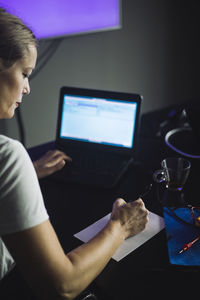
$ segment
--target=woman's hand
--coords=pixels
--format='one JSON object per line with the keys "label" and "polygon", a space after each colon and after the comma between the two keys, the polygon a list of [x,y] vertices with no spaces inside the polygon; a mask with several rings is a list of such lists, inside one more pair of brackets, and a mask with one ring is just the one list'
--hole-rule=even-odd
{"label": "woman's hand", "polygon": [[39,159],[33,162],[38,178],[40,179],[49,175],[63,168],[66,162],[67,161],[71,162],[71,158],[64,153],[58,150],[52,150],[50,151],[49,151],[43,156]]}
{"label": "woman's hand", "polygon": [[120,224],[122,229],[122,233],[125,239],[129,237],[137,234],[142,231],[145,227],[148,221],[148,212],[141,198],[138,199],[132,202],[126,203],[123,199],[119,198],[114,202],[111,217],[111,221],[118,221]]}

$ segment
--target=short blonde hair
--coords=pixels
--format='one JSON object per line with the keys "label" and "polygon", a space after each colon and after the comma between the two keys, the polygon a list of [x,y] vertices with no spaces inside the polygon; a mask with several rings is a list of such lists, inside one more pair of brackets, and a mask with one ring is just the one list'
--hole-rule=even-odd
{"label": "short blonde hair", "polygon": [[23,23],[23,21],[16,16],[9,13],[3,8],[0,7],[0,60],[1,64],[4,68],[8,68],[12,66],[16,61],[23,58],[27,54],[28,48],[31,44],[37,48],[37,41],[35,35],[29,27]]}

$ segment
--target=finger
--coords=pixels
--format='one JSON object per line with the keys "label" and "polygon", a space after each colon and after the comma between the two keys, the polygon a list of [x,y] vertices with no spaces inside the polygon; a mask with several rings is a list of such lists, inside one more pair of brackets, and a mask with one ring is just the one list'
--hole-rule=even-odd
{"label": "finger", "polygon": [[53,166],[49,168],[50,172],[52,173],[57,171],[63,168],[65,165],[66,164],[65,160],[61,160],[60,162]]}
{"label": "finger", "polygon": [[59,150],[51,150],[47,152],[45,156],[49,158],[55,158],[56,156],[61,157],[66,160],[70,160],[71,162],[72,158],[70,156],[66,155],[67,154]]}
{"label": "finger", "polygon": [[65,154],[65,153],[58,150],[49,150],[49,151],[45,153],[45,155],[40,158],[43,159],[49,159],[53,158],[57,156],[62,156],[62,157],[67,159],[70,158],[70,157]]}
{"label": "finger", "polygon": [[122,206],[126,204],[126,201],[125,200],[121,198],[117,198],[115,202],[116,206],[118,207]]}
{"label": "finger", "polygon": [[57,171],[58,171],[63,168],[66,163],[65,160],[63,160],[61,161],[55,165],[51,166],[49,166],[45,165],[42,169],[41,167],[42,175],[41,173],[39,177],[41,178],[52,174]]}
{"label": "finger", "polygon": [[135,200],[137,202],[141,204],[144,204],[143,200],[141,199],[143,198],[139,198]]}
{"label": "finger", "polygon": [[138,198],[138,199],[132,202],[133,204],[134,202],[136,206],[137,205],[141,207],[141,208],[145,208],[145,205],[142,199],[140,198]]}
{"label": "finger", "polygon": [[49,168],[49,169],[58,167],[59,168],[60,163],[61,165],[65,164],[65,160],[61,157],[56,157],[52,159],[51,160],[46,162],[46,163],[42,165],[44,169],[45,168]]}
{"label": "finger", "polygon": [[61,154],[57,154],[59,155],[54,156],[50,158],[49,157],[49,162],[52,162],[53,163],[57,161],[59,164],[59,161],[63,161],[62,160],[70,162],[73,160],[68,156],[64,155],[64,156]]}
{"label": "finger", "polygon": [[148,210],[146,208],[144,203],[141,198],[140,198],[136,200],[128,204],[130,204],[130,205],[137,213],[142,218],[148,215]]}
{"label": "finger", "polygon": [[141,198],[136,199],[138,200],[128,201],[127,205],[135,207],[135,206],[143,208],[141,207],[144,207],[144,203]]}
{"label": "finger", "polygon": [[41,158],[39,162],[41,166],[42,165],[48,167],[54,166],[64,160],[65,161],[71,162],[71,158],[64,156],[59,153],[56,155],[51,155],[44,158]]}
{"label": "finger", "polygon": [[113,204],[113,209],[115,209],[119,207],[124,205],[125,204],[127,203],[121,198],[117,198]]}
{"label": "finger", "polygon": [[147,221],[149,214],[149,213],[147,209],[143,210],[141,210],[140,213],[140,217],[142,218],[146,218]]}
{"label": "finger", "polygon": [[145,229],[149,221],[148,211],[147,213],[146,211],[146,215],[143,216],[143,222],[141,223],[143,228],[141,229],[144,230]]}

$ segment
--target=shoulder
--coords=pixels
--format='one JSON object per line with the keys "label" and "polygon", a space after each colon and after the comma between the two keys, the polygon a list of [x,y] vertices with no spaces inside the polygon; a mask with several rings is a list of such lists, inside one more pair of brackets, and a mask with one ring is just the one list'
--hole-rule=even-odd
{"label": "shoulder", "polygon": [[3,135],[0,135],[0,164],[2,172],[4,168],[5,167],[12,166],[15,170],[18,166],[22,167],[27,164],[32,165],[32,163],[28,154],[26,150],[22,144],[18,141],[10,138]]}
{"label": "shoulder", "polygon": [[17,155],[20,151],[20,153],[24,153],[26,151],[22,144],[18,141],[10,138],[3,135],[0,135],[0,158],[4,158],[2,157],[7,156],[14,154]]}
{"label": "shoulder", "polygon": [[0,135],[0,145],[10,144],[21,143],[16,140],[8,137],[4,135]]}
{"label": "shoulder", "polygon": [[34,167],[30,158],[25,148],[19,141],[0,135],[0,167],[1,171],[0,176],[0,192],[2,192],[2,188],[5,188],[9,189],[15,185],[16,186],[23,188],[24,183],[29,181],[30,179],[37,180]]}

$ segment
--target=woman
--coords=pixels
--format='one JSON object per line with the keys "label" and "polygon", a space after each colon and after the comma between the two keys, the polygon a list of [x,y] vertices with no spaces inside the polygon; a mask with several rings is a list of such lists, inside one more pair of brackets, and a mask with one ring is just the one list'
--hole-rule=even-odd
{"label": "woman", "polygon": [[[0,278],[4,277],[16,263],[22,274],[40,299],[72,299],[88,286],[97,275],[101,272],[117,249],[125,239],[138,233],[145,228],[148,218],[148,213],[141,199],[128,204],[122,199],[118,199],[114,202],[110,220],[103,230],[89,242],[75,249],[69,253],[65,254],[50,222],[44,204],[35,170],[31,161],[24,148],[19,142],[1,135],[0,140],[0,235]],[[37,56],[37,43],[32,31],[28,28],[16,17],[0,9],[0,118],[5,119],[12,118],[17,107],[21,104],[23,95],[30,94],[30,88],[28,79],[35,67]],[[48,153],[45,158],[35,163],[36,170],[41,178],[62,167],[67,156],[59,152]]]}

